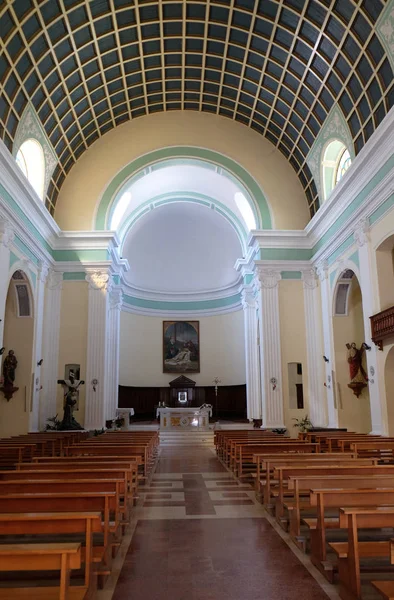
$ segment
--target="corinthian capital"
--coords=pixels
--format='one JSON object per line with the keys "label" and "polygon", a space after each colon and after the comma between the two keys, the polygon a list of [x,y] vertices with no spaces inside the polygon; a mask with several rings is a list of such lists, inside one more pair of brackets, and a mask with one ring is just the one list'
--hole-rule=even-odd
{"label": "corinthian capital", "polygon": [[109,291],[112,283],[110,279],[110,275],[106,272],[97,270],[98,271],[90,271],[86,274],[85,279],[89,285],[89,289],[96,290],[100,290]]}
{"label": "corinthian capital", "polygon": [[324,260],[317,265],[316,270],[317,276],[319,277],[320,281],[325,281],[328,277],[328,261]]}
{"label": "corinthian capital", "polygon": [[1,218],[0,221],[0,245],[2,245],[7,248],[9,248],[13,241],[15,237],[14,231],[12,229],[9,222],[5,219]]}
{"label": "corinthian capital", "polygon": [[38,267],[38,278],[41,282],[45,283],[47,279],[49,272],[49,266],[46,262],[42,261],[40,261]]}
{"label": "corinthian capital", "polygon": [[354,231],[354,238],[358,246],[358,247],[362,247],[366,243],[368,242],[369,222],[368,218],[362,218],[356,225]]}
{"label": "corinthian capital", "polygon": [[302,275],[303,285],[304,289],[314,289],[316,288],[318,284],[318,280],[316,270],[315,268],[309,268],[311,269],[306,269],[302,271]]}
{"label": "corinthian capital", "polygon": [[62,288],[63,277],[63,273],[58,271],[55,271],[51,269],[48,274],[47,283],[47,288],[50,290],[58,290]]}
{"label": "corinthian capital", "polygon": [[262,288],[268,289],[272,289],[277,287],[280,280],[281,280],[281,276],[280,271],[263,267],[257,267],[257,276]]}
{"label": "corinthian capital", "polygon": [[121,310],[123,302],[123,294],[122,290],[118,289],[114,289],[110,294],[109,298],[110,308],[113,309]]}
{"label": "corinthian capital", "polygon": [[252,290],[250,289],[243,289],[242,292],[241,297],[242,305],[244,310],[249,309],[256,308],[256,302],[255,297]]}

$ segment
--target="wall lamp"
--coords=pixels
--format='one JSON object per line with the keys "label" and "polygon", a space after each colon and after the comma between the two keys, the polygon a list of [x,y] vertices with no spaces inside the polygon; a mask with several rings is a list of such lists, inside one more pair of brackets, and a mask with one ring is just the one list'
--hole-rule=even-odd
{"label": "wall lamp", "polygon": [[37,362],[37,366],[41,366],[43,363],[43,359],[41,359]]}
{"label": "wall lamp", "polygon": [[362,347],[366,350],[370,351],[371,350],[371,346],[370,346],[364,342],[363,341]]}
{"label": "wall lamp", "polygon": [[324,362],[328,363],[329,361],[329,360],[324,354],[323,356]]}
{"label": "wall lamp", "polygon": [[5,349],[5,347],[1,347],[3,348],[0,348],[0,355],[2,355],[4,353]]}

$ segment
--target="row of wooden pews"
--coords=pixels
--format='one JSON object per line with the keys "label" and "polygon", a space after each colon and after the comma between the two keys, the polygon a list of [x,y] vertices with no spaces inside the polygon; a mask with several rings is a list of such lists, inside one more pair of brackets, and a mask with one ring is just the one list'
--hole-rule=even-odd
{"label": "row of wooden pews", "polygon": [[[255,489],[257,496],[281,527],[287,531],[297,546],[310,554],[312,562],[330,582],[339,582],[339,590],[342,600],[361,600],[363,596],[362,582],[369,582],[382,597],[394,599],[394,536],[392,530],[394,526],[394,461],[391,454],[394,450],[394,439],[342,431],[304,434],[299,441],[308,444],[316,444],[315,453],[293,453],[287,450],[281,453],[273,453],[261,446],[252,459],[256,465]],[[373,580],[375,572],[387,572],[391,580]]]}
{"label": "row of wooden pews", "polygon": [[[32,434],[34,441],[28,460],[23,452],[11,467],[0,470],[0,598],[39,600],[89,600],[94,598],[97,587],[102,587],[111,572],[112,562],[119,548],[138,495],[138,487],[150,475],[156,458],[159,442],[158,432],[112,432],[91,438],[72,433],[51,442],[52,434]],[[8,440],[0,440],[0,455],[7,447]],[[40,439],[48,435],[48,440]]]}

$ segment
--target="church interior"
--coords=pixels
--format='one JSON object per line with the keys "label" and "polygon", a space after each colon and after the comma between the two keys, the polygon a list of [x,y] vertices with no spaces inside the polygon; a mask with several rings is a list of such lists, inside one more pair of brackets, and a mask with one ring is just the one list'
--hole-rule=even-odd
{"label": "church interior", "polygon": [[293,600],[365,600],[394,599],[394,289],[394,0],[0,0],[0,600],[165,600]]}

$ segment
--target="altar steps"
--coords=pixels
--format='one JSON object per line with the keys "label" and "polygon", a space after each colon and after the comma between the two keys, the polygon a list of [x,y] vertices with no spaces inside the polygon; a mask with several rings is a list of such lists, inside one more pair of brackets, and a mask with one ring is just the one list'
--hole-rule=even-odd
{"label": "altar steps", "polygon": [[212,430],[200,432],[188,430],[187,432],[177,431],[170,431],[168,432],[160,431],[160,447],[173,446],[193,446],[214,447],[214,434]]}

